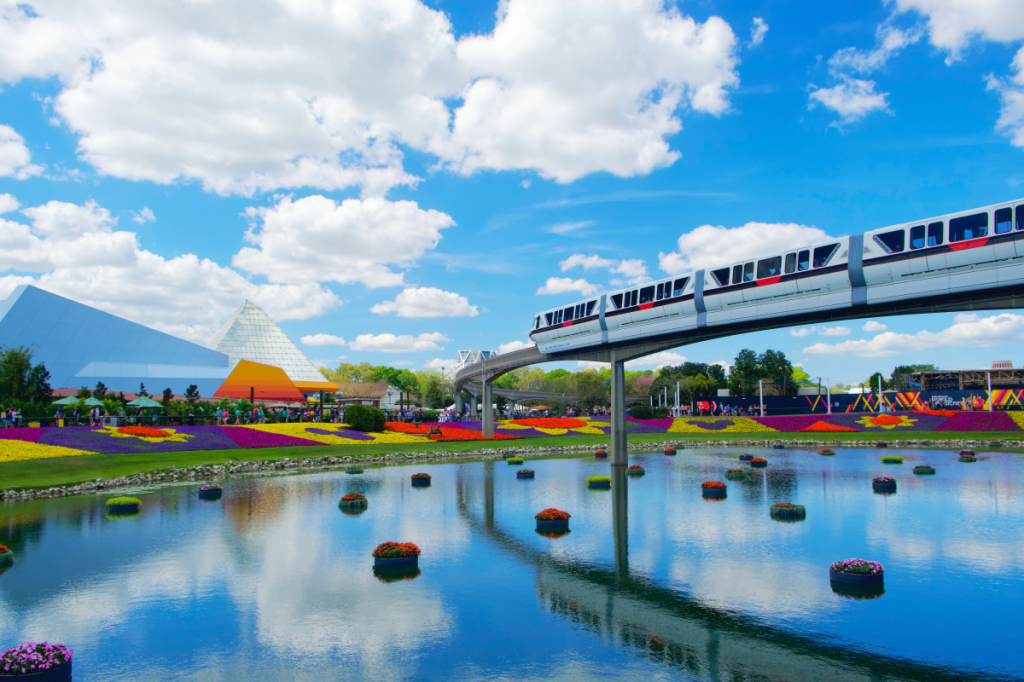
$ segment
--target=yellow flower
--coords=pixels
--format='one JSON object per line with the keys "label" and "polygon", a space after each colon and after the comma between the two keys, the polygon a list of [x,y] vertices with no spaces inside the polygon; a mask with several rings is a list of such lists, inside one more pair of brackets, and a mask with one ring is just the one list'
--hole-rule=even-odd
{"label": "yellow flower", "polygon": [[861,417],[856,423],[868,428],[881,428],[886,430],[890,430],[899,427],[909,427],[914,425],[917,421],[906,416],[886,415],[880,415],[870,416]]}
{"label": "yellow flower", "polygon": [[[294,424],[281,424],[251,425],[242,427],[315,441],[327,445],[359,445],[374,444],[421,443],[428,439],[424,436],[414,435],[390,432],[361,434],[373,439],[362,439],[346,438],[344,434],[350,432],[340,424],[322,423],[296,423]],[[327,431],[331,433],[318,433],[317,431]]]}
{"label": "yellow flower", "polygon": [[[668,430],[669,433],[699,433],[706,434],[729,433],[762,433],[775,432],[777,431],[752,419],[740,417],[734,418],[721,418],[709,417],[707,418],[675,418],[672,425]],[[715,423],[723,422],[731,423],[723,428],[714,428]]]}
{"label": "yellow flower", "polygon": [[177,433],[175,429],[161,427],[159,430],[169,433],[170,435],[166,437],[139,436],[118,431],[118,427],[110,426],[106,426],[96,432],[102,434],[118,438],[132,438],[142,440],[149,443],[178,442],[186,442],[194,436],[181,433]]}
{"label": "yellow flower", "polygon": [[46,445],[17,440],[6,440],[0,440],[0,462],[11,462],[92,455],[98,453],[58,446]]}

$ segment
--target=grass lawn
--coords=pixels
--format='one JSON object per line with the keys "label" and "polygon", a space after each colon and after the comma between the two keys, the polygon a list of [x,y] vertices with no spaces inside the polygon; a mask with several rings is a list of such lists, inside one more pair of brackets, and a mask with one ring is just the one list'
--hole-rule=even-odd
{"label": "grass lawn", "polygon": [[[526,439],[517,441],[462,442],[368,445],[334,445],[238,450],[220,450],[142,454],[98,455],[0,463],[0,490],[59,486],[99,479],[107,480],[139,473],[192,466],[222,464],[228,461],[270,461],[288,458],[296,459],[325,456],[373,457],[396,452],[473,451],[521,446],[538,447],[564,447],[576,445],[609,446],[609,437],[594,435],[576,435]],[[983,441],[1022,440],[1022,432],[934,432],[890,431],[874,433],[726,433],[713,435],[685,433],[634,434],[629,436],[629,443],[725,441],[772,441],[780,439],[791,441],[827,441],[842,442],[863,440],[876,441],[911,440],[928,441],[951,440],[978,440]]]}

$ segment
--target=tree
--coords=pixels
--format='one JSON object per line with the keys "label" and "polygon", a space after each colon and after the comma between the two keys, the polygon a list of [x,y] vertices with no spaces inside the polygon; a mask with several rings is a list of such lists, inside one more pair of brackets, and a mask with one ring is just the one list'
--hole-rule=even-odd
{"label": "tree", "polygon": [[861,387],[867,389],[872,393],[877,395],[880,383],[883,391],[889,388],[889,383],[880,372],[876,372],[861,384]]}
{"label": "tree", "polygon": [[729,376],[729,386],[732,394],[745,395],[750,391],[756,392],[756,388],[751,389],[751,385],[756,386],[757,381],[762,378],[757,355],[753,350],[745,349],[738,353],[733,363],[732,370]]}
{"label": "tree", "polygon": [[329,380],[339,383],[363,383],[371,381],[376,368],[371,364],[366,361],[357,365],[348,363],[341,363],[334,371],[324,371]]}
{"label": "tree", "polygon": [[84,400],[92,397],[92,392],[87,387],[83,386],[78,390],[77,396],[76,396],[78,400]]}
{"label": "tree", "polygon": [[195,384],[190,384],[186,389],[185,395],[186,401],[190,406],[194,406],[198,401],[200,397],[199,390]]}
{"label": "tree", "polygon": [[52,401],[53,392],[49,382],[51,377],[44,363],[39,363],[32,368],[27,381],[27,385],[31,399],[40,404],[47,405]]}
{"label": "tree", "polygon": [[570,372],[562,368],[558,368],[545,374],[545,379],[552,380],[558,379],[570,375]]}
{"label": "tree", "polygon": [[400,369],[384,366],[377,366],[371,375],[370,381],[385,381],[400,390],[412,393],[419,393],[418,379],[415,373],[407,369]]}
{"label": "tree", "polygon": [[107,387],[100,380],[97,384],[93,392],[93,395],[96,399],[101,400],[105,399],[108,391]]}
{"label": "tree", "polygon": [[702,375],[686,376],[679,381],[680,397],[688,403],[692,403],[696,397],[709,395],[713,387],[713,383],[706,377]]}
{"label": "tree", "polygon": [[598,403],[603,403],[606,399],[605,379],[596,371],[591,369],[574,374],[575,391],[580,401],[586,404],[588,408],[593,406]]}
{"label": "tree", "polygon": [[768,380],[785,389],[783,395],[793,395],[797,394],[797,388],[792,383],[790,378],[793,372],[793,366],[782,351],[766,350],[758,359],[758,364],[761,371],[761,379]]}
{"label": "tree", "polygon": [[139,397],[149,397],[149,395],[145,388],[144,383],[140,383],[140,388],[138,394]]}
{"label": "tree", "polygon": [[423,393],[423,398],[427,405],[432,408],[441,408],[445,407],[445,402],[443,389],[440,374],[438,373],[426,378],[422,385]]}
{"label": "tree", "polygon": [[5,348],[0,356],[0,399],[26,400],[30,398],[28,386],[28,376],[32,368],[32,352],[24,346],[16,348]]}
{"label": "tree", "polygon": [[173,398],[173,391],[169,388],[164,388],[162,395],[162,402],[165,408],[169,406]]}
{"label": "tree", "polygon": [[792,383],[796,384],[807,383],[811,381],[811,377],[802,367],[794,366],[790,379]]}
{"label": "tree", "polygon": [[920,364],[916,365],[905,365],[895,367],[889,381],[890,390],[905,392],[917,387],[912,387],[909,382],[910,375],[914,373],[928,371],[936,371],[939,369],[933,364]]}

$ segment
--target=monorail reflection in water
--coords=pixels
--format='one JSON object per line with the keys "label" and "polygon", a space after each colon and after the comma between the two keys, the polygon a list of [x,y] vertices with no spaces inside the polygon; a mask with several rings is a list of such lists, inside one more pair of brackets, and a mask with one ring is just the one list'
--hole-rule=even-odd
{"label": "monorail reflection in water", "polygon": [[[874,496],[863,482],[880,468],[877,451],[845,451],[827,460],[809,452],[769,453],[770,467],[741,482],[731,482],[725,502],[701,501],[698,484],[736,465],[736,452],[680,452],[678,457],[635,455],[649,473],[635,482],[615,472],[612,491],[587,492],[581,480],[610,467],[589,460],[533,460],[538,479],[520,482],[503,462],[415,466],[434,475],[432,489],[411,489],[406,466],[368,471],[364,477],[324,474],[229,482],[222,503],[199,503],[191,486],[144,493],[144,513],[136,519],[109,521],[91,497],[0,506],[0,540],[19,554],[15,568],[0,577],[0,646],[29,638],[63,639],[75,646],[81,680],[153,679],[495,679],[596,678],[752,680],[915,680],[1022,679],[1024,664],[1015,654],[1016,618],[1024,603],[1019,546],[1024,516],[1024,474],[1018,455],[983,455],[982,463],[958,466],[942,453],[906,451],[898,496]],[[890,572],[884,597],[871,602],[849,601],[830,592],[826,562],[854,554],[881,560]],[[424,549],[420,576],[386,584],[373,578],[368,552],[383,539],[414,540]],[[572,512],[572,534],[555,540],[535,534],[531,515],[547,505]],[[783,525],[768,518],[768,504],[784,500],[807,505],[808,521]],[[339,496],[358,489],[373,497],[368,512],[352,518],[337,510]],[[925,481],[908,474],[917,459],[936,463],[940,475]]]}

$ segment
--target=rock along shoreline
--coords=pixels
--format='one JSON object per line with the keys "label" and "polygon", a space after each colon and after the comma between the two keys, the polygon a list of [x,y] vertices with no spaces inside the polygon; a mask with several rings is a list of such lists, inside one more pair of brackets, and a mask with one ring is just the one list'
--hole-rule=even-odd
{"label": "rock along shoreline", "polygon": [[[495,459],[510,455],[530,454],[535,455],[592,452],[596,449],[611,447],[602,443],[561,447],[507,447],[455,452],[440,451],[411,453],[391,453],[372,457],[328,456],[293,459],[230,462],[220,465],[203,465],[146,472],[109,480],[99,479],[72,485],[18,490],[0,490],[0,502],[62,497],[110,491],[126,488],[193,481],[219,480],[242,475],[311,472],[347,467],[357,463],[397,464],[414,461],[433,460],[448,461],[464,459]],[[813,448],[824,446],[846,448],[872,448],[876,441],[794,440],[771,438],[767,439],[712,441],[674,441],[635,443],[628,444],[628,450],[656,450],[672,447],[683,449],[734,447],[766,447],[778,441],[788,447]],[[887,441],[891,447],[926,447],[930,449],[953,449],[968,446],[984,446],[992,441],[966,440],[910,440]],[[1000,445],[1006,447],[1024,447],[1024,441],[1002,441]]]}

